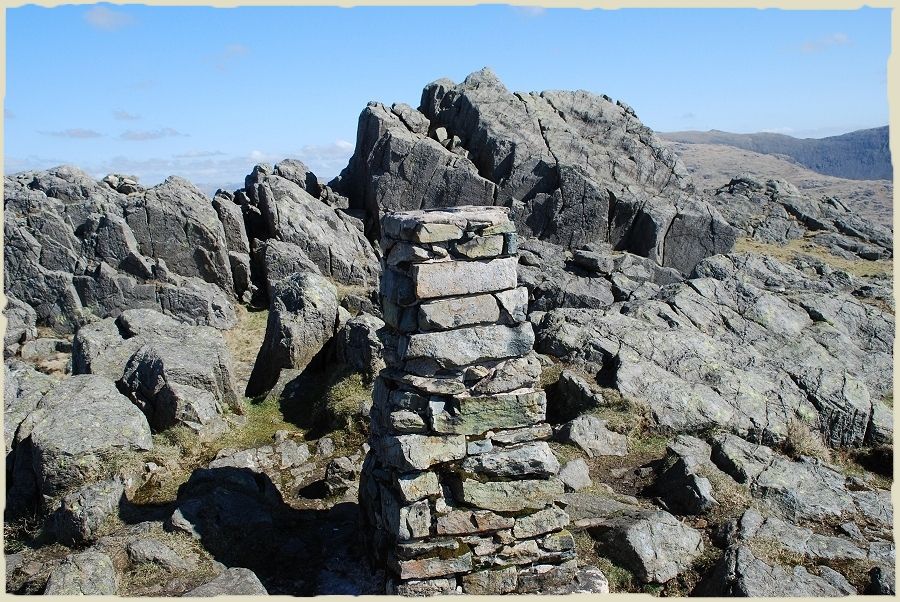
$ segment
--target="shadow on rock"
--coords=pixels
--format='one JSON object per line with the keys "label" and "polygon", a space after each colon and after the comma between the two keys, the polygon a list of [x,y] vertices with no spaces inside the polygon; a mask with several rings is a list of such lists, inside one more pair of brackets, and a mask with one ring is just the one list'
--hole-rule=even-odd
{"label": "shadow on rock", "polygon": [[[357,537],[359,516],[357,503],[342,503],[323,510],[299,510],[288,505],[268,476],[245,468],[222,467],[195,470],[189,480],[180,487],[174,508],[165,520],[165,529],[183,531],[196,538],[215,559],[228,567],[244,567],[254,571],[270,594],[299,595],[348,594],[353,595],[383,593],[383,576],[370,569],[363,549]],[[130,507],[122,517],[137,519],[159,509]]]}

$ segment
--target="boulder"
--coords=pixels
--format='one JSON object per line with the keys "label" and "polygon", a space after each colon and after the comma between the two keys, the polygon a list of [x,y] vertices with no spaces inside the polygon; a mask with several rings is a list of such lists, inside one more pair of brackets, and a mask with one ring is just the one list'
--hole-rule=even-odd
{"label": "boulder", "polygon": [[606,429],[606,421],[590,415],[583,415],[566,423],[559,428],[557,435],[560,441],[573,444],[583,450],[589,457],[602,456],[624,456],[628,454],[627,436]]}
{"label": "boulder", "polygon": [[105,554],[89,550],[85,552],[68,555],[59,565],[52,570],[43,593],[47,595],[101,595],[114,596],[117,592],[117,575],[112,560]]}
{"label": "boulder", "polygon": [[338,359],[356,371],[361,372],[371,379],[385,367],[383,356],[384,343],[382,339],[385,323],[380,319],[366,313],[362,313],[346,322],[336,336],[336,354]]}
{"label": "boulder", "polygon": [[232,596],[239,595],[268,595],[267,591],[254,572],[248,569],[240,567],[230,567],[212,580],[185,593],[184,596],[191,597],[206,597],[226,595]]}
{"label": "boulder", "polygon": [[668,512],[651,510],[612,519],[591,529],[591,534],[597,541],[600,552],[612,558],[633,572],[643,582],[665,583],[689,568],[694,559],[702,553],[704,546],[699,532],[683,524]]}
{"label": "boulder", "polygon": [[335,333],[338,310],[337,292],[333,284],[325,278],[316,274],[300,272],[277,282],[271,298],[265,338],[259,352],[247,386],[246,394],[252,397],[268,391],[276,383],[282,368],[305,369]]}
{"label": "boulder", "polygon": [[3,311],[7,321],[6,330],[4,336],[4,355],[8,357],[15,354],[21,345],[37,337],[37,331],[36,327],[37,315],[31,306],[11,296],[7,296],[7,304]]}
{"label": "boulder", "polygon": [[112,381],[98,375],[76,375],[61,381],[44,396],[19,430],[18,437],[25,449],[15,455],[17,463],[31,463],[39,492],[49,501],[73,487],[83,485],[104,477],[109,471],[122,464],[121,454],[127,459],[136,452],[152,449],[151,433],[145,417],[131,402],[118,391]]}
{"label": "boulder", "polygon": [[[356,149],[346,169],[330,185],[350,199],[351,207],[366,210],[369,230],[378,236],[376,221],[381,212],[466,204],[510,206],[519,232],[570,247],[601,239],[687,273],[702,257],[730,250],[737,232],[707,203],[694,195],[685,165],[632,113],[600,96],[582,92],[510,93],[488,68],[469,75],[460,85],[443,79],[424,87],[418,118],[402,118],[382,104],[371,103],[360,116]],[[430,174],[427,178],[415,178],[416,173]]]}
{"label": "boulder", "polygon": [[586,462],[580,458],[576,458],[563,466],[560,470],[558,475],[560,479],[566,486],[568,490],[575,491],[579,491],[591,487],[592,481],[589,474],[589,470]]}

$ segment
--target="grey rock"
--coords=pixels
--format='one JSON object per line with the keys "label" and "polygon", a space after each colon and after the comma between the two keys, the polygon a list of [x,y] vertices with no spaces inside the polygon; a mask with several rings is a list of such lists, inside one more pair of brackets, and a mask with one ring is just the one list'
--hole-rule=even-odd
{"label": "grey rock", "polygon": [[628,454],[627,436],[606,429],[606,422],[594,416],[584,415],[574,419],[561,426],[558,432],[558,436],[560,440],[577,446],[585,452],[589,457],[602,456],[624,456]]}
{"label": "grey rock", "polygon": [[222,573],[208,582],[185,593],[184,596],[191,597],[206,597],[224,595],[268,595],[267,591],[254,572],[248,569],[240,567],[230,567]]}
{"label": "grey rock", "polygon": [[514,327],[495,325],[467,327],[449,331],[424,333],[409,336],[405,345],[401,346],[399,356],[405,361],[427,357],[444,367],[461,367],[487,360],[521,357],[530,351],[534,341],[534,336],[531,324],[526,322]]}
{"label": "grey rock", "polygon": [[336,354],[338,359],[355,370],[372,378],[382,370],[385,366],[383,355],[384,344],[381,338],[385,323],[377,317],[363,313],[350,319],[336,335]]}
{"label": "grey rock", "polygon": [[316,265],[320,272],[343,284],[362,285],[373,285],[378,275],[378,264],[373,249],[347,215],[330,207],[290,180],[275,174],[260,177],[253,185],[266,229],[266,238],[272,238],[293,245],[301,256]]}
{"label": "grey rock", "polygon": [[895,595],[895,569],[891,566],[876,566],[871,569],[869,573],[870,577],[870,582],[866,589],[865,593],[875,595]]}
{"label": "grey rock", "polygon": [[51,498],[73,486],[96,480],[104,475],[107,455],[126,454],[152,449],[151,433],[145,417],[130,401],[119,392],[111,381],[97,375],[78,375],[62,380],[43,397],[20,430],[19,437],[30,439],[31,461],[39,490],[46,498]]}
{"label": "grey rock", "polygon": [[612,519],[591,531],[603,553],[610,555],[635,573],[638,578],[645,582],[663,583],[675,577],[689,567],[694,559],[703,552],[703,543],[699,532],[683,524],[670,514],[659,510],[644,512],[638,515]]}
{"label": "grey rock", "polygon": [[578,491],[591,487],[592,483],[586,462],[580,457],[566,463],[559,471],[559,477],[569,490]]}
{"label": "grey rock", "polygon": [[462,580],[464,593],[471,595],[494,595],[507,594],[515,591],[518,582],[517,575],[517,570],[514,566],[501,569],[480,571],[463,575]]}
{"label": "grey rock", "polygon": [[494,450],[465,458],[461,464],[462,469],[468,472],[489,477],[512,478],[538,478],[554,476],[559,472],[560,465],[549,446],[546,442],[535,442],[494,449]]}
{"label": "grey rock", "polygon": [[503,482],[497,481],[483,483],[475,480],[463,478],[450,484],[454,489],[454,495],[463,502],[471,506],[497,512],[515,512],[527,509],[541,509],[549,503],[561,497],[563,493],[562,482],[554,478],[543,480],[523,480]]}
{"label": "grey rock", "polygon": [[776,564],[772,565],[754,556],[749,547],[737,546],[726,551],[724,558],[716,565],[703,588],[704,595],[771,596],[840,596],[846,594],[824,578],[811,574],[802,567],[798,566],[792,569]]}
{"label": "grey rock", "polygon": [[7,321],[6,330],[4,336],[4,347],[6,356],[15,353],[19,346],[37,337],[36,323],[37,319],[37,314],[31,306],[7,294],[7,304],[3,311]]}
{"label": "grey rock", "polygon": [[131,562],[135,564],[153,563],[162,567],[169,571],[181,571],[190,570],[196,563],[180,557],[174,550],[157,539],[140,537],[129,541],[126,545],[126,551]]}
{"label": "grey rock", "polygon": [[51,572],[43,595],[117,595],[117,577],[111,558],[105,554],[90,550],[76,554],[70,554],[55,568]]}
{"label": "grey rock", "polygon": [[465,436],[459,435],[436,436],[410,434],[406,435],[390,436],[383,437],[372,445],[379,451],[378,456],[382,461],[403,471],[416,470],[424,470],[435,464],[463,458],[466,454]]}
{"label": "grey rock", "polygon": [[410,275],[413,281],[413,291],[417,299],[426,299],[456,295],[468,295],[516,288],[517,282],[517,260],[513,257],[480,261],[438,262],[412,265]]}
{"label": "grey rock", "polygon": [[438,433],[476,435],[480,435],[491,429],[525,427],[546,420],[546,396],[542,390],[523,390],[518,392],[475,397],[456,396],[447,402],[436,399],[429,404],[429,416],[431,429]]}
{"label": "grey rock", "polygon": [[125,492],[124,484],[118,479],[107,479],[81,488],[65,496],[53,517],[53,531],[59,541],[69,546],[80,545],[96,540],[106,520],[118,511],[120,502]]}
{"label": "grey rock", "polygon": [[271,299],[265,338],[256,360],[246,391],[247,396],[254,396],[269,390],[276,382],[282,368],[304,369],[322,349],[334,334],[338,308],[337,293],[333,284],[322,276],[301,272],[280,281],[276,285]]}

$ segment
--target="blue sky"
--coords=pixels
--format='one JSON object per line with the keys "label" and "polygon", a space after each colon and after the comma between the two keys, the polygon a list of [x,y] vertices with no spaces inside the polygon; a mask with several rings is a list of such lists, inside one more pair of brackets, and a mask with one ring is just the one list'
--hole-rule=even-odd
{"label": "blue sky", "polygon": [[511,90],[583,89],[624,100],[654,130],[717,129],[739,132],[774,131],[802,137],[819,137],[888,123],[887,64],[890,47],[890,10],[800,11],[741,9],[541,9],[505,6],[439,7],[274,7],[212,8],[98,4],[49,8],[29,6],[7,10],[7,73],[5,107],[5,172],[73,163],[98,176],[114,171],[134,174],[150,185],[173,173],[207,185],[236,185],[256,162],[296,157],[308,163],[321,179],[337,175],[353,151],[358,115],[368,101],[405,102],[417,107],[423,85],[443,76],[458,81],[483,66],[491,66]]}

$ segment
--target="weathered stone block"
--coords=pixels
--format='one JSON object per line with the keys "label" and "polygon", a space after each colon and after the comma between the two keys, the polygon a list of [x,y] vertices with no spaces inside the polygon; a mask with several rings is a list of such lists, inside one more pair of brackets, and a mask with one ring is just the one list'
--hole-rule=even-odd
{"label": "weathered stone block", "polygon": [[442,330],[477,324],[492,323],[497,322],[500,318],[500,308],[497,300],[493,295],[485,294],[473,296],[444,299],[423,303],[418,307],[418,327],[423,330]]}
{"label": "weathered stone block", "polygon": [[541,389],[521,392],[508,393],[481,397],[465,397],[459,396],[451,398],[448,403],[441,404],[432,402],[429,407],[431,429],[437,433],[479,435],[493,429],[506,428],[526,427],[543,421],[546,416],[546,395]]}
{"label": "weathered stone block", "polygon": [[462,367],[482,361],[523,356],[532,350],[534,342],[534,334],[532,326],[528,321],[513,327],[498,325],[468,327],[454,330],[414,334],[408,337],[402,337],[398,353],[401,360],[410,360],[420,358],[428,358],[445,368]]}
{"label": "weathered stone block", "polygon": [[461,465],[466,472],[492,477],[513,478],[521,478],[528,477],[537,478],[553,476],[557,474],[560,468],[559,462],[546,442],[527,443],[505,448],[497,448],[489,452],[467,457],[463,461]]}
{"label": "weathered stone block", "polygon": [[497,531],[514,527],[514,518],[499,515],[489,511],[480,511],[458,510],[437,518],[437,534],[458,535]]}
{"label": "weathered stone block", "polygon": [[414,264],[410,270],[414,296],[419,299],[426,299],[459,295],[468,295],[509,289],[517,287],[517,270],[518,260],[514,256],[483,261],[450,261]]}
{"label": "weathered stone block", "polygon": [[503,254],[504,246],[504,237],[500,234],[488,236],[477,236],[465,241],[455,243],[451,245],[451,249],[456,253],[465,257],[472,259],[495,257]]}
{"label": "weathered stone block", "polygon": [[386,436],[376,442],[381,460],[386,464],[395,467],[402,471],[425,470],[435,464],[461,459],[466,455],[466,448],[465,437],[461,435],[439,436],[433,436],[414,434]]}
{"label": "weathered stone block", "polygon": [[523,517],[518,518],[513,529],[513,534],[516,538],[523,539],[535,537],[543,534],[561,529],[569,524],[570,520],[568,514],[560,508],[554,506]]}
{"label": "weathered stone block", "polygon": [[503,569],[480,571],[463,576],[463,592],[470,595],[493,595],[506,594],[515,591],[517,584],[517,569],[514,567],[508,567]]}
{"label": "weathered stone block", "polygon": [[450,575],[456,573],[464,573],[472,570],[472,553],[467,553],[460,556],[446,559],[438,557],[404,560],[394,557],[390,563],[391,567],[398,573],[401,579],[425,579]]}
{"label": "weathered stone block", "polygon": [[436,473],[432,472],[420,472],[403,474],[397,476],[397,485],[403,499],[407,502],[412,502],[420,500],[427,497],[438,496],[441,494],[441,487]]}
{"label": "weathered stone block", "polygon": [[515,512],[528,509],[541,509],[554,500],[561,498],[564,492],[563,485],[558,479],[538,480],[526,480],[503,482],[482,482],[464,478],[452,483],[455,496],[466,504],[479,508],[502,512]]}

